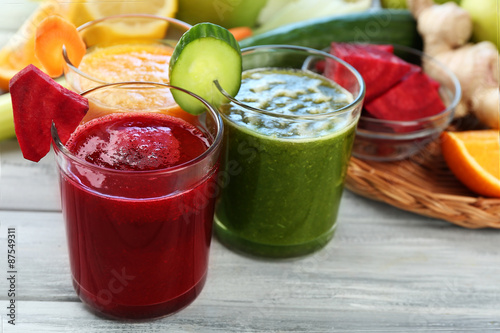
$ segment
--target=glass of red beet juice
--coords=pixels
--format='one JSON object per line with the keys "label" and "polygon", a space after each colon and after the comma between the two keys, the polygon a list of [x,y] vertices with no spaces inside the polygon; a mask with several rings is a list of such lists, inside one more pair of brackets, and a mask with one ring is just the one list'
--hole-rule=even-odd
{"label": "glass of red beet juice", "polygon": [[[201,291],[206,279],[217,185],[218,160],[223,126],[219,114],[205,101],[189,92],[164,84],[134,82],[103,85],[81,94],[89,99],[90,109],[86,118],[64,145],[60,140],[56,128],[52,127],[53,145],[59,170],[63,214],[65,219],[73,284],[80,299],[97,313],[108,317],[124,319],[145,319],[162,317],[182,309],[194,300]],[[199,116],[192,116],[173,104],[171,98],[163,98],[170,89],[177,89],[199,100],[207,110]]]}

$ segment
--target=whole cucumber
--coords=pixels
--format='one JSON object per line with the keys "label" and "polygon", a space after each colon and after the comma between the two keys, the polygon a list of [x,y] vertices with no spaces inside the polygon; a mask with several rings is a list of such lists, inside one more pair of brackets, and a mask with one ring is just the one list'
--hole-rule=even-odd
{"label": "whole cucumber", "polygon": [[324,49],[330,46],[331,42],[363,42],[397,44],[422,49],[422,40],[417,31],[416,21],[408,10],[373,9],[364,12],[347,14],[303,21],[283,26],[245,39],[240,42],[241,48],[260,45],[285,44],[303,46],[318,49]]}

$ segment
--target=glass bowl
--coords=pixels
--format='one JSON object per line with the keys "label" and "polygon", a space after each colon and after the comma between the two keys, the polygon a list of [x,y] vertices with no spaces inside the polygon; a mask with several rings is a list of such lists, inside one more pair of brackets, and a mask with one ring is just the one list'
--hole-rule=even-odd
{"label": "glass bowl", "polygon": [[412,64],[422,67],[429,76],[439,83],[439,93],[446,108],[439,113],[435,115],[410,121],[395,121],[379,119],[372,117],[363,111],[357,126],[355,140],[352,153],[354,157],[365,160],[386,161],[392,161],[401,160],[409,157],[425,148],[427,144],[439,137],[440,133],[448,127],[453,118],[457,106],[461,97],[461,89],[458,79],[447,67],[438,61],[418,50],[403,46],[394,45],[394,54]]}

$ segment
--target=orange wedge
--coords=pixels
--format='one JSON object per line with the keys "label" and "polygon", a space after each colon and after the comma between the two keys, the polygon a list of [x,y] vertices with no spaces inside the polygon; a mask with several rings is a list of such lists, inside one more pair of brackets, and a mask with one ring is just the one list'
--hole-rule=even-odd
{"label": "orange wedge", "polygon": [[41,22],[37,28],[36,32],[35,47],[35,54],[42,64],[48,74],[53,77],[57,77],[63,74],[64,63],[65,61],[62,54],[63,46],[65,46],[68,57],[72,64],[77,67],[85,54],[87,47],[79,35],[75,25],[60,16],[53,15],[48,17]]}
{"label": "orange wedge", "polygon": [[441,143],[442,153],[449,168],[460,181],[471,190],[482,196],[491,197],[500,197],[500,132],[497,130],[478,130],[474,131],[454,132],[444,132],[441,136]]}

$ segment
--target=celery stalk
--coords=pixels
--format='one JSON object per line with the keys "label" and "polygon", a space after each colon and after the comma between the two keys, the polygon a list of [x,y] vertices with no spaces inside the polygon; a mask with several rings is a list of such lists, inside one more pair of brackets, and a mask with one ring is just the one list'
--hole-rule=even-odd
{"label": "celery stalk", "polygon": [[4,94],[0,95],[0,141],[16,136],[15,135],[13,117],[13,110],[11,100],[11,96],[8,92]]}

